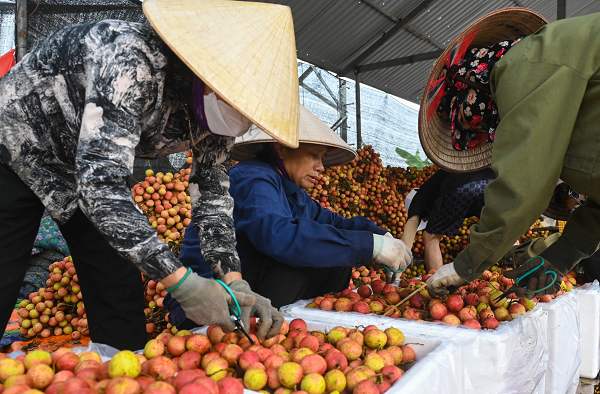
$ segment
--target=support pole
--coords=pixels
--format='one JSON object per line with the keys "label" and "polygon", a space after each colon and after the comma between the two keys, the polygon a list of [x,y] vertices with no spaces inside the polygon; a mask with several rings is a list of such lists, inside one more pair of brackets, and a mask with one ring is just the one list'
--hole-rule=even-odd
{"label": "support pole", "polygon": [[557,0],[557,20],[565,19],[566,17],[566,0]]}
{"label": "support pole", "polygon": [[362,148],[363,144],[361,133],[361,114],[360,91],[360,73],[355,69],[355,87],[356,101],[355,99],[356,105],[356,122],[357,128],[356,132],[357,144],[356,149]]}
{"label": "support pole", "polygon": [[16,5],[16,47],[17,63],[27,52],[27,42],[28,38],[27,25],[28,21],[27,4],[27,0],[17,0]]}
{"label": "support pole", "polygon": [[340,137],[347,143],[347,115],[346,92],[346,81],[340,78],[339,79],[339,87],[338,110],[338,118],[343,119],[340,125]]}

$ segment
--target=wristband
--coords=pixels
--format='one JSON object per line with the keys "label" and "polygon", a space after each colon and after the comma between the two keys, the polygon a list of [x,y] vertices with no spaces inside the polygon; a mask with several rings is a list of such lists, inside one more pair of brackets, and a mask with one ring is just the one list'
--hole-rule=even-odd
{"label": "wristband", "polygon": [[377,258],[380,254],[382,252],[384,240],[383,241],[383,236],[377,234],[373,234],[374,245],[373,250],[373,258]]}
{"label": "wristband", "polygon": [[180,281],[172,287],[166,289],[167,292],[171,292],[179,287],[185,280],[190,274],[192,272],[192,268],[188,268],[186,273]]}

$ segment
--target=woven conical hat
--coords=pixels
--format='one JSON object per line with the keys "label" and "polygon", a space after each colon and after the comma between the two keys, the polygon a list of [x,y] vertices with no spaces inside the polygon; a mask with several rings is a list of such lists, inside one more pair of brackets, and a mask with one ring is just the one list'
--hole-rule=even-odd
{"label": "woven conical hat", "polygon": [[[543,213],[543,215],[556,220],[567,221],[571,217],[572,211],[568,209],[567,205],[565,201],[567,196],[564,196],[565,193],[562,187],[564,182],[559,181],[554,190],[553,195],[546,210]],[[560,196],[556,195],[560,194]]]}
{"label": "woven conical hat", "polygon": [[457,37],[447,48],[436,62],[426,84],[419,112],[419,135],[421,144],[428,158],[441,168],[453,172],[473,172],[491,164],[493,143],[487,142],[476,148],[460,151],[453,149],[450,123],[443,120],[436,112],[428,122],[427,111],[430,100],[428,93],[433,81],[440,79],[447,59],[453,48],[460,46],[464,38],[475,30],[478,30],[468,49],[490,46],[504,40],[513,39],[533,34],[548,22],[542,16],[530,10],[523,8],[507,8],[490,13],[472,24]]}
{"label": "woven conical hat", "polygon": [[[331,166],[345,164],[353,160],[358,154],[331,129],[316,116],[311,112],[301,105],[300,116],[300,121],[299,142],[322,145],[337,149],[328,151],[323,160],[323,166]],[[253,158],[263,149],[262,143],[274,142],[273,138],[263,132],[255,126],[252,126],[248,132],[242,136],[237,138],[231,153],[231,158],[238,161]]]}
{"label": "woven conical hat", "polygon": [[146,0],[143,4],[144,12],[153,27],[164,41],[190,69],[230,105],[239,111],[255,124],[282,144],[294,148],[298,146],[299,99],[299,87],[293,22],[290,8],[286,6],[254,2],[201,0]]}

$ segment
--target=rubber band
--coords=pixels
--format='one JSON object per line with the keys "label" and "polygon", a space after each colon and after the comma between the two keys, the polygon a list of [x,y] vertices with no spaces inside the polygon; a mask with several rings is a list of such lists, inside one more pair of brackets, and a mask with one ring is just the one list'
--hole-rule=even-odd
{"label": "rubber band", "polygon": [[218,279],[213,278],[216,282],[222,285],[229,294],[234,302],[235,302],[235,307],[237,308],[237,312],[231,304],[229,304],[229,308],[231,312],[235,315],[238,320],[241,319],[241,309],[237,300],[235,296],[228,286],[225,283]]}
{"label": "rubber band", "polygon": [[192,268],[188,268],[186,273],[183,277],[177,284],[170,288],[167,288],[166,290],[167,292],[171,292],[179,287],[183,282],[190,274],[192,272]]}
{"label": "rubber band", "polygon": [[[522,276],[515,281],[515,284],[519,285],[518,284],[522,279],[541,268],[546,262],[544,258],[540,256],[536,256],[527,260],[525,263],[535,259],[540,259],[542,262],[536,267],[532,269],[527,272]],[[527,285],[521,287],[531,293],[538,293],[547,289],[552,286],[556,282],[557,276],[556,272],[552,271],[546,271],[545,274],[549,274],[553,275],[553,279],[548,285],[541,289],[535,290],[530,290],[526,289]]]}
{"label": "rubber band", "polygon": [[[383,249],[384,240],[382,235],[374,234],[374,249],[373,258],[374,258],[378,257],[381,253]],[[382,237],[380,238],[377,237]]]}
{"label": "rubber band", "polygon": [[401,270],[396,271],[391,269],[385,265],[383,265],[385,269],[391,272],[396,274],[400,274],[404,272],[408,267],[408,266]]}

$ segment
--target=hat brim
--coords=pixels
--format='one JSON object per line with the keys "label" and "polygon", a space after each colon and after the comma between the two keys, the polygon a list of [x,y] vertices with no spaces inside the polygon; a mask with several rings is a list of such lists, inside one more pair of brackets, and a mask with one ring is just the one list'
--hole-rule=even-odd
{"label": "hat brim", "polygon": [[490,165],[492,155],[493,143],[487,142],[476,148],[460,151],[453,149],[452,142],[451,127],[449,122],[445,121],[436,113],[428,121],[427,112],[429,101],[428,94],[432,82],[441,78],[447,57],[455,46],[460,44],[465,37],[474,31],[478,30],[468,49],[490,46],[504,40],[514,39],[532,34],[547,23],[546,19],[533,11],[523,8],[507,8],[490,13],[472,24],[459,35],[446,49],[435,63],[426,84],[419,112],[419,134],[420,142],[428,158],[442,169],[453,172],[472,172]]}
{"label": "hat brim", "polygon": [[[300,106],[299,143],[320,145],[335,149],[328,151],[323,159],[323,166],[332,166],[345,164],[350,162],[356,158],[357,153],[332,130],[317,117],[303,106]],[[248,132],[242,136],[237,138],[231,153],[231,159],[239,161],[254,158],[263,148],[263,143],[274,143],[274,139],[253,125]]]}
{"label": "hat brim", "polygon": [[571,215],[571,212],[567,210],[566,205],[562,204],[555,204],[552,201],[543,213],[543,215],[556,220],[568,221]]}
{"label": "hat brim", "polygon": [[554,197],[558,193],[563,193],[561,186],[564,182],[560,180],[555,187],[554,191],[548,206],[542,214],[552,219],[564,221],[568,221],[572,213],[567,207],[566,203],[562,202],[563,198],[558,199]]}

